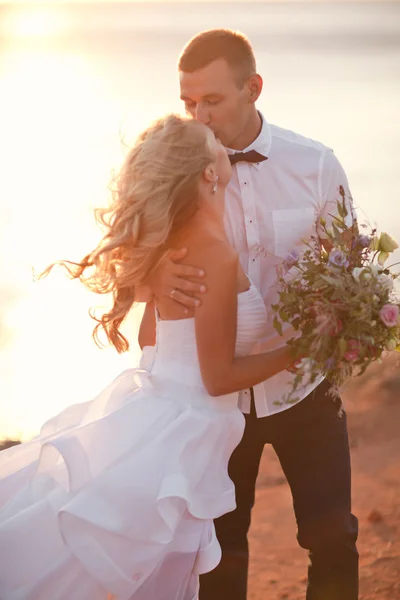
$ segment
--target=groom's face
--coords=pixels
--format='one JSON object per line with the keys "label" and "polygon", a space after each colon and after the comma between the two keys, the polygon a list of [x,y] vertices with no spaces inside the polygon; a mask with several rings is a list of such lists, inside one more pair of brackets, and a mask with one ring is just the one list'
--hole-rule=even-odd
{"label": "groom's face", "polygon": [[179,72],[181,97],[185,104],[186,112],[194,118],[208,126],[226,147],[234,147],[235,141],[244,131],[253,105],[250,99],[250,93],[247,83],[240,82],[238,75],[228,64],[224,59],[218,59],[204,67],[193,72]]}

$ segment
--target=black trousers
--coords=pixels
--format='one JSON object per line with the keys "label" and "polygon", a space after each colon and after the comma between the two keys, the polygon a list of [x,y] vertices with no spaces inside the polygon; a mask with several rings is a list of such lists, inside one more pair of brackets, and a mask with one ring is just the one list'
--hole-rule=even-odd
{"label": "black trousers", "polygon": [[266,443],[271,444],[276,452],[292,492],[294,509],[298,528],[298,543],[309,552],[308,584],[306,600],[356,600],[358,596],[358,553],[356,547],[358,524],[356,517],[351,514],[351,470],[346,416],[342,408],[340,399],[328,395],[329,385],[324,381],[307,397],[299,403],[277,414],[257,419],[252,398],[251,414],[246,415],[246,425],[243,439],[232,455],[229,465],[229,473],[236,487],[237,509],[215,520],[217,535],[222,548],[222,560],[216,569],[200,577],[200,600],[246,600],[249,551],[247,537],[255,495],[255,487],[263,448]]}

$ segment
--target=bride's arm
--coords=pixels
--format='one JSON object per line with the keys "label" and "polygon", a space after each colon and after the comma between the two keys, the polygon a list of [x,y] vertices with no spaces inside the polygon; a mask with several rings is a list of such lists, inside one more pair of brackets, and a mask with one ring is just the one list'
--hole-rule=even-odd
{"label": "bride's arm", "polygon": [[215,243],[202,250],[201,261],[206,275],[208,292],[204,294],[202,304],[195,312],[196,340],[202,379],[207,390],[211,395],[217,396],[248,388],[269,378],[288,367],[293,361],[286,346],[266,353],[235,358],[235,352],[237,321],[237,289],[238,259],[236,254],[226,245]]}

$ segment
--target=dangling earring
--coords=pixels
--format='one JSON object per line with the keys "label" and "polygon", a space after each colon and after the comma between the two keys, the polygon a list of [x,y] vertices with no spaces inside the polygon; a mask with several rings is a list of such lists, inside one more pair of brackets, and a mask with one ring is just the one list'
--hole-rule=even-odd
{"label": "dangling earring", "polygon": [[212,191],[212,192],[214,195],[217,191],[218,186],[218,182],[219,178],[217,174],[216,178]]}

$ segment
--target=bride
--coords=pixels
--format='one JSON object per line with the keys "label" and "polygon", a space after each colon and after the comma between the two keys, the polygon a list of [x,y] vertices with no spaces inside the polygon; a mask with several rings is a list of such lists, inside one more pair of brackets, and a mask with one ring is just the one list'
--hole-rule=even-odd
{"label": "bride", "polygon": [[226,151],[207,127],[193,120],[170,115],[159,120],[142,133],[123,166],[111,207],[99,213],[106,232],[100,244],[79,263],[59,263],[96,293],[112,293],[113,306],[97,320],[94,337],[102,330],[119,353],[128,349],[128,342],[118,329],[135,301],[139,300],[147,279],[166,253],[177,247],[188,247],[187,264],[200,264],[206,272],[207,293],[193,315],[170,298],[152,301],[148,298],[140,336],[141,345],[156,347],[146,355],[146,367],[124,371],[95,400],[71,406],[44,424],[37,438],[0,453],[0,600],[192,600],[197,597],[198,575],[214,569],[221,558],[212,520],[235,508],[235,491],[227,471],[229,457],[243,435],[244,419],[237,405],[238,391],[261,382],[289,366],[291,357],[287,349],[249,356],[266,325],[267,315],[262,298],[241,268],[237,256],[227,240],[223,226],[224,192],[232,172]]}

